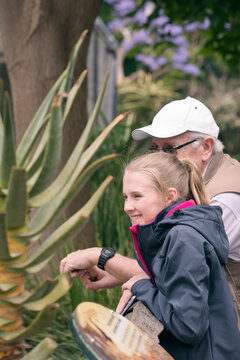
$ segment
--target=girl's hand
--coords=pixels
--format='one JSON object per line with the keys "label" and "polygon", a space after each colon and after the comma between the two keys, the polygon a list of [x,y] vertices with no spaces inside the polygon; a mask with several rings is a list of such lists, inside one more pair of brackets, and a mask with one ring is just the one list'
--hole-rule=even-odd
{"label": "girl's hand", "polygon": [[147,274],[143,273],[139,273],[131,278],[125,283],[122,286],[122,291],[123,293],[121,298],[116,309],[116,312],[120,314],[126,305],[128,301],[129,301],[133,294],[132,295],[131,289],[134,283],[140,280],[145,278],[149,279],[149,277]]}

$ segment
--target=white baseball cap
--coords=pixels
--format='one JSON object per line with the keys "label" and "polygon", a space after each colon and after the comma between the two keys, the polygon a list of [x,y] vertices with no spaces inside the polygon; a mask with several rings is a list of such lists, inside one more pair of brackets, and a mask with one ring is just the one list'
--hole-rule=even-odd
{"label": "white baseball cap", "polygon": [[188,97],[182,100],[175,100],[165,105],[155,116],[151,125],[136,129],[132,133],[133,140],[142,140],[148,137],[167,138],[179,135],[187,131],[199,132],[217,138],[219,132],[219,128],[216,123],[211,112],[203,103],[196,99],[191,97]]}

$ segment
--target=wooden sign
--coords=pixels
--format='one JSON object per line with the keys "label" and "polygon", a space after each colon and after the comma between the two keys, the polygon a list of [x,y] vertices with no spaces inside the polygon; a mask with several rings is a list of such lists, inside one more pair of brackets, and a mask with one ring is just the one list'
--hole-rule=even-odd
{"label": "wooden sign", "polygon": [[90,360],[124,360],[128,359],[141,360],[169,360],[173,359],[162,347],[155,342],[145,333],[134,324],[124,317],[105,307],[96,303],[90,302],[83,302],[77,306],[71,317],[71,328],[75,338],[78,343]]}

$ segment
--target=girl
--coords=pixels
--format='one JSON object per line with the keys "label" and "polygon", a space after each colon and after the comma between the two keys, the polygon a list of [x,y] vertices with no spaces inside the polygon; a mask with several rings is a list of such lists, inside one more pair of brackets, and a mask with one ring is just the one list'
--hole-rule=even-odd
{"label": "girl", "polygon": [[164,153],[153,153],[138,157],[126,166],[123,179],[123,194],[125,201],[124,209],[131,219],[132,225],[131,230],[135,246],[136,260],[128,258],[116,253],[110,248],[91,248],[71,253],[61,261],[60,272],[70,271],[72,277],[79,276],[87,289],[94,289],[94,284],[106,288],[122,284],[123,294],[116,311],[120,313],[133,294],[143,303],[165,327],[159,336],[160,344],[177,360],[240,360],[240,337],[234,305],[223,267],[226,263],[228,254],[228,241],[221,218],[221,208],[208,205],[209,199],[200,174],[194,163],[189,160],[179,161],[176,156]]}
{"label": "girl", "polygon": [[164,329],[159,337],[160,343],[175,359],[210,360],[240,359],[240,337],[234,305],[228,285],[223,267],[226,263],[228,254],[228,241],[221,218],[221,211],[219,207],[208,206],[209,199],[204,186],[201,175],[194,163],[189,160],[179,161],[175,156],[164,153],[153,153],[138,157],[126,166],[123,181],[123,193],[125,201],[124,209],[131,219],[132,225],[131,230],[134,242],[137,261],[149,278],[140,274],[134,276],[122,286],[123,294],[116,312],[121,312],[128,299],[133,295],[151,310],[154,316],[162,322]]}

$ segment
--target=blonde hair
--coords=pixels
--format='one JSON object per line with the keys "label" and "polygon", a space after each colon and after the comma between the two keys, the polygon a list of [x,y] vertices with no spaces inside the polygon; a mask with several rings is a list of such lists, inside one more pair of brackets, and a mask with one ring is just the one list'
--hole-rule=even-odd
{"label": "blonde hair", "polygon": [[161,152],[155,152],[157,153],[152,153],[141,155],[132,160],[125,168],[125,171],[133,171],[144,172],[151,178],[153,185],[159,192],[164,193],[168,188],[172,187],[176,189],[180,198],[188,200],[192,198],[198,204],[209,205],[210,199],[207,191],[202,179],[202,175],[198,168],[192,160],[186,159],[180,160],[174,155]]}

